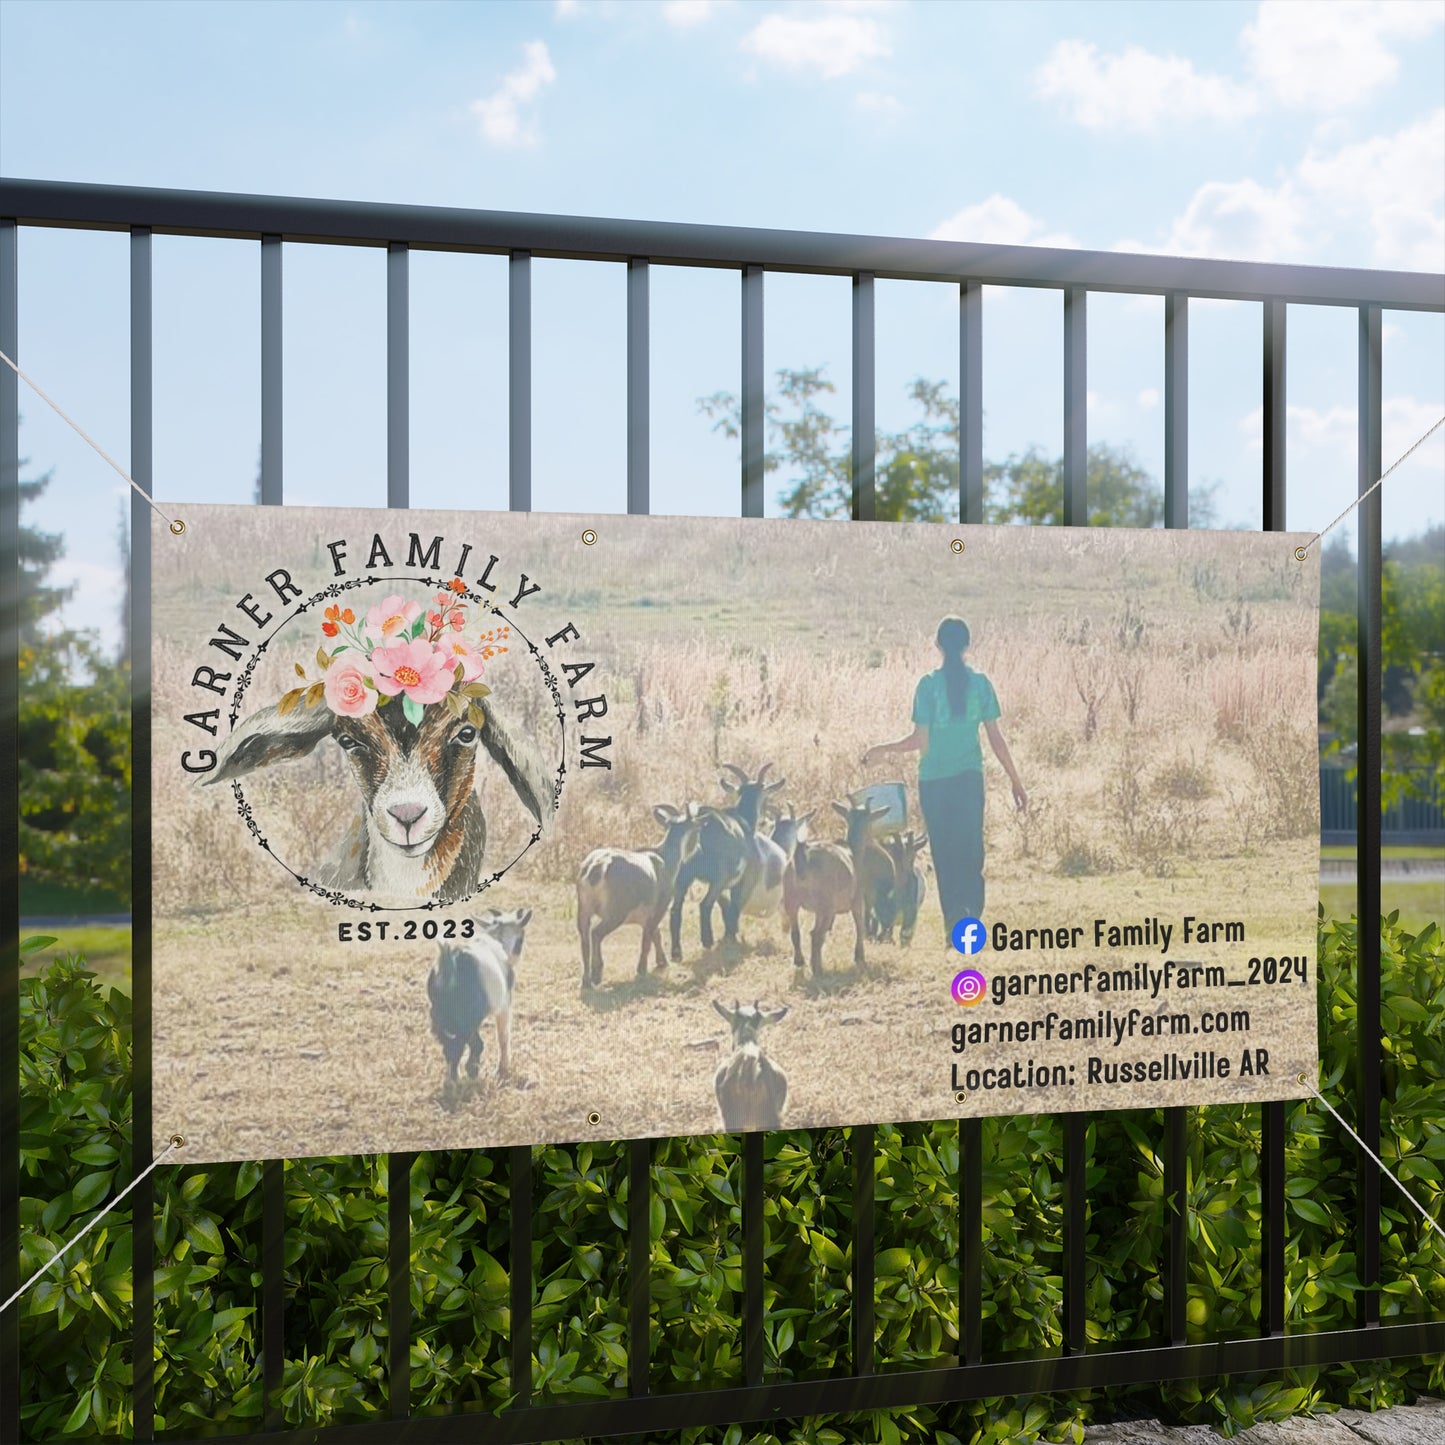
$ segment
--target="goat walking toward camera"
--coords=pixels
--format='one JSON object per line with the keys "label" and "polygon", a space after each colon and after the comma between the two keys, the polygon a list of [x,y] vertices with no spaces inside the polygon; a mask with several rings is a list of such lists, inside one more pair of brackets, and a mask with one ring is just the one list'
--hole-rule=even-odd
{"label": "goat walking toward camera", "polygon": [[731,1010],[715,1000],[712,1006],[731,1027],[733,1052],[718,1068],[713,1079],[723,1129],[729,1132],[751,1132],[780,1128],[788,1087],[785,1073],[763,1053],[759,1039],[763,1025],[780,1021],[788,1012],[788,1006],[764,1011],[759,1000],[750,1006],[736,1002]]}
{"label": "goat walking toward camera", "polygon": [[784,880],[784,908],[789,920],[795,968],[804,966],[798,913],[804,909],[814,915],[810,953],[811,970],[815,976],[822,971],[822,946],[837,916],[846,912],[853,916],[855,935],[853,959],[856,966],[864,966],[865,906],[864,863],[873,845],[869,831],[871,823],[887,809],[835,802],[831,806],[846,822],[845,840],[840,843],[798,843]]}

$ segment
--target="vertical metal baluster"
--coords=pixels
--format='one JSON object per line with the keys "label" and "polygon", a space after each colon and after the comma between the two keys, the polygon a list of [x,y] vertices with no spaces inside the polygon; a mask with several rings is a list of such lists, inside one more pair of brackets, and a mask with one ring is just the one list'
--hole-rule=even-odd
{"label": "vertical metal baluster", "polygon": [[510,1275],[511,1376],[514,1409],[529,1409],[532,1393],[532,1309],[533,1289],[532,1266],[533,1187],[532,1178],[532,1151],[530,1146],[509,1147],[511,1236]]}
{"label": "vertical metal baluster", "polygon": [[515,511],[530,511],[532,507],[532,376],[530,252],[512,251],[509,262],[509,509]]}
{"label": "vertical metal baluster", "polygon": [[[277,1430],[284,1428],[284,1412],[280,1396],[284,1381],[285,1345],[285,1163],[281,1158],[264,1161],[262,1169],[262,1292],[260,1316],[264,1429]],[[261,455],[260,500],[263,505],[280,506],[283,502],[283,339],[282,238],[272,235],[261,238]]]}
{"label": "vertical metal baluster", "polygon": [[764,1248],[765,1238],[764,1187],[764,1133],[754,1132],[742,1135],[743,1159],[742,1239],[743,1282],[743,1343],[744,1383],[749,1386],[762,1385],[764,1377]]}
{"label": "vertical metal baluster", "polygon": [[[1271,1336],[1285,1333],[1286,1270],[1286,1214],[1285,1179],[1286,1103],[1273,1100],[1262,1105],[1261,1132],[1262,1151],[1261,1168],[1262,1266],[1260,1320],[1261,1331]],[[1286,305],[1283,301],[1267,300],[1263,305],[1263,436],[1262,513],[1264,530],[1278,532],[1286,530],[1287,493],[1286,474]]]}
{"label": "vertical metal baluster", "polygon": [[1084,526],[1088,523],[1086,482],[1087,460],[1087,293],[1083,287],[1071,286],[1064,290],[1064,439],[1062,521],[1065,525]]}
{"label": "vertical metal baluster", "polygon": [[764,272],[761,266],[746,265],[742,273],[741,401],[742,517],[760,517],[764,516],[765,457],[766,437],[764,351]]}
{"label": "vertical metal baluster", "polygon": [[411,1325],[410,1292],[410,1175],[415,1153],[401,1152],[387,1155],[388,1226],[387,1299],[388,1344],[387,1381],[390,1418],[403,1421],[410,1417],[410,1369],[409,1356]]}
{"label": "vertical metal baluster", "polygon": [[[388,1215],[388,1394],[391,1419],[402,1420],[410,1417],[410,1386],[411,1284],[410,1245],[411,1241],[410,1176],[415,1153],[400,1152],[387,1155]],[[409,327],[408,248],[404,244],[390,243],[386,256],[387,507],[404,508],[409,505]]]}
{"label": "vertical metal baluster", "polygon": [[1286,529],[1286,411],[1287,397],[1286,374],[1286,303],[1270,299],[1263,306],[1263,530],[1282,531]]}
{"label": "vertical metal baluster", "polygon": [[1164,524],[1166,528],[1186,529],[1189,525],[1188,440],[1189,355],[1188,338],[1188,296],[1182,293],[1170,293],[1165,298],[1165,475]]}
{"label": "vertical metal baluster", "polygon": [[631,258],[628,264],[627,289],[627,509],[629,514],[644,515],[650,513],[650,348],[649,263],[645,258]]}
{"label": "vertical metal baluster", "polygon": [[[150,616],[151,510],[139,495],[131,493],[131,585],[132,857],[139,862],[143,878],[151,857],[151,620]],[[149,228],[133,228],[130,240],[130,452],[131,476],[146,492],[153,492],[153,373],[151,235]],[[134,1439],[140,1443],[154,1438],[155,1321],[154,1174],[137,1186],[131,1198],[132,1222]],[[145,885],[132,891],[133,1076],[132,1129],[132,1170],[136,1174],[153,1158],[152,1067],[152,942],[153,908],[150,890]],[[185,540],[166,535],[166,542],[182,547]]]}
{"label": "vertical metal baluster", "polygon": [[982,1358],[982,1284],[983,1239],[982,1218],[982,1119],[959,1120],[960,1180],[959,1239],[960,1243],[959,1352],[961,1365],[979,1364]]}
{"label": "vertical metal baluster", "polygon": [[[18,773],[19,642],[19,412],[18,377],[0,364],[0,855],[4,886],[0,890],[0,1298],[8,1299],[20,1285],[19,1230],[21,1167],[19,1144],[19,796]],[[19,1305],[0,1313],[0,1440],[20,1439]],[[9,218],[0,220],[0,348],[18,364],[18,225]]]}
{"label": "vertical metal baluster", "polygon": [[1086,1348],[1086,1220],[1087,1116],[1081,1112],[1063,1115],[1064,1150],[1063,1251],[1063,1315],[1064,1353],[1081,1354]]}
{"label": "vertical metal baluster", "polygon": [[980,524],[984,517],[983,473],[982,332],[982,285],[975,281],[960,282],[960,340],[959,519],[962,523]]}
{"label": "vertical metal baluster", "polygon": [[853,1373],[856,1377],[874,1373],[875,1337],[875,1125],[859,1125],[851,1129],[852,1158],[854,1177],[854,1208],[852,1278]]}
{"label": "vertical metal baluster", "polygon": [[652,1144],[648,1139],[630,1141],[628,1147],[629,1206],[628,1213],[628,1394],[635,1398],[650,1394],[650,1216]]}
{"label": "vertical metal baluster", "polygon": [[409,507],[409,313],[408,246],[392,242],[387,249],[387,462],[388,508]]}
{"label": "vertical metal baluster", "polygon": [[876,517],[875,331],[875,301],[874,278],[869,272],[854,275],[852,293],[852,519],[873,521]]}
{"label": "vertical metal baluster", "polygon": [[[1358,728],[1357,908],[1358,932],[1356,1130],[1366,1146],[1379,1154],[1382,1080],[1380,908],[1381,810],[1382,568],[1382,492],[1376,491],[1357,508]],[[1359,311],[1358,372],[1358,494],[1365,494],[1382,472],[1381,385],[1381,307],[1364,305]],[[1356,1297],[1356,1321],[1361,1326],[1379,1325],[1381,1193],[1379,1171],[1362,1149],[1358,1153],[1357,1275],[1362,1287]]]}
{"label": "vertical metal baluster", "polygon": [[265,505],[281,505],[283,492],[283,340],[282,240],[280,236],[266,234],[261,239],[261,461],[260,500]]}
{"label": "vertical metal baluster", "polygon": [[[1185,529],[1189,526],[1188,416],[1188,296],[1182,293],[1171,293],[1165,297],[1165,477],[1164,520],[1166,528]],[[1187,1339],[1188,1275],[1188,1137],[1186,1108],[1165,1108],[1164,1189],[1166,1334],[1171,1344],[1183,1344]]]}

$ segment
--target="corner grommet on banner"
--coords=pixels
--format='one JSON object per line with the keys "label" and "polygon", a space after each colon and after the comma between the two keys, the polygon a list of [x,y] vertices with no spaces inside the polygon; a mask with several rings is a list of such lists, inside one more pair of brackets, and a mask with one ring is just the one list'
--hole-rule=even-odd
{"label": "corner grommet on banner", "polygon": [[583,531],[581,535],[581,539],[584,545],[591,546],[595,544],[598,539],[598,535],[595,530],[588,528]]}
{"label": "corner grommet on banner", "polygon": [[587,1116],[587,1123],[591,1126],[595,1127],[601,1123],[601,1116],[600,1112],[593,1110]]}
{"label": "corner grommet on banner", "polygon": [[954,538],[950,544],[950,549],[955,555],[962,554],[965,550],[965,544],[962,539]]}

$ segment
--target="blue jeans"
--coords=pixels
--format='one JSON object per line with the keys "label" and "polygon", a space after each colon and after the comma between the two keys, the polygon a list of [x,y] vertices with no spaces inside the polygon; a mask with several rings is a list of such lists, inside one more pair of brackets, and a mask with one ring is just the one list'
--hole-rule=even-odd
{"label": "blue jeans", "polygon": [[984,792],[982,771],[970,771],[940,779],[919,781],[920,803],[926,825],[946,934],[950,936],[955,923],[965,917],[982,918],[984,910],[983,841]]}

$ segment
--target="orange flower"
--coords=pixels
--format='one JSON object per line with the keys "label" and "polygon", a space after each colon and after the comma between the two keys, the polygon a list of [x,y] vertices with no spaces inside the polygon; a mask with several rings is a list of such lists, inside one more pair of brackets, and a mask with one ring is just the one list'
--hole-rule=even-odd
{"label": "orange flower", "polygon": [[461,578],[453,578],[448,584],[449,589],[453,592],[458,593],[464,593],[466,590],[466,584]]}
{"label": "orange flower", "polygon": [[337,623],[330,621],[324,621],[322,624],[322,632],[328,637],[334,637],[338,635],[339,629]]}
{"label": "orange flower", "polygon": [[[344,609],[337,605],[326,608],[325,617],[331,623],[341,622],[349,625],[355,622],[354,612],[349,607]],[[326,635],[336,635],[334,630]]]}

